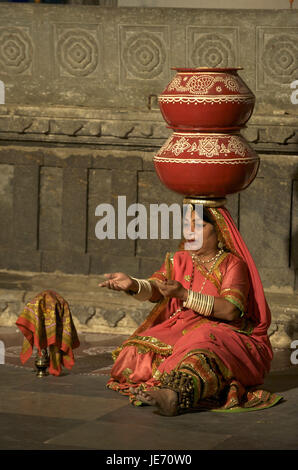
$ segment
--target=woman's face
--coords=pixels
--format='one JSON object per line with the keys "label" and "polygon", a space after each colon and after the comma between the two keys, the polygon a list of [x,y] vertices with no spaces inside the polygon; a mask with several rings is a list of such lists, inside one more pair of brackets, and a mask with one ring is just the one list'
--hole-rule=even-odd
{"label": "woman's face", "polygon": [[[191,251],[203,253],[204,251],[209,252],[217,250],[218,241],[216,231],[214,227],[211,223],[205,221],[199,218],[198,214],[194,211],[192,211],[191,216],[191,221],[190,228],[193,235],[187,239],[188,245]],[[202,230],[202,234],[203,238],[201,247],[199,249],[195,246],[196,242],[199,238],[198,231]],[[194,245],[193,250],[191,246],[192,242]]]}

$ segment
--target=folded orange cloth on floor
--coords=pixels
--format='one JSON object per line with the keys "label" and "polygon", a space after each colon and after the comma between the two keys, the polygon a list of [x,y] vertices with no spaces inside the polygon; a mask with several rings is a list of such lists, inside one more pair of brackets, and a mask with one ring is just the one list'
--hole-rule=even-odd
{"label": "folded orange cloth on floor", "polygon": [[57,376],[61,374],[61,366],[71,369],[74,364],[74,358],[73,349],[77,348],[80,344],[75,326],[74,325],[68,303],[57,293],[50,290],[46,290],[34,297],[31,301],[27,303],[19,317],[16,324],[24,336],[24,340],[20,358],[23,364],[31,357],[34,345],[37,349],[40,356],[41,350],[47,348],[49,349],[50,364],[49,369],[50,374]]}

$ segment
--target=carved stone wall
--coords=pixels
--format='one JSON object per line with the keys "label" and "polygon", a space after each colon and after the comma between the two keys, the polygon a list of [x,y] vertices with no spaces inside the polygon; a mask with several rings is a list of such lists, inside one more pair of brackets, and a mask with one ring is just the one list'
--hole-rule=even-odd
{"label": "carved stone wall", "polygon": [[50,5],[0,4],[0,79],[5,85],[6,104],[0,106],[0,269],[87,274],[95,274],[114,269],[124,270],[137,275],[147,275],[157,268],[166,250],[177,248],[176,242],[140,240],[99,241],[95,236],[95,207],[102,202],[116,202],[118,195],[127,195],[127,203],[181,202],[181,198],[163,187],[154,172],[152,158],[169,134],[157,105],[157,97],[171,78],[172,66],[244,66],[241,75],[256,95],[257,103],[253,116],[243,133],[261,156],[261,167],[257,178],[247,191],[229,198],[229,207],[259,267],[266,289],[291,292],[298,289],[298,151],[297,106],[291,99],[291,83],[297,79],[297,11],[214,10],[110,8],[69,5]]}
{"label": "carved stone wall", "polygon": [[[134,149],[79,149],[72,146],[64,147],[7,145],[0,148],[0,217],[1,221],[0,242],[0,269],[74,273],[83,274],[99,274],[111,270],[123,270],[135,275],[148,276],[159,267],[166,251],[177,249],[178,241],[140,239],[110,240],[98,240],[95,235],[95,226],[99,219],[95,214],[95,208],[102,203],[112,203],[117,212],[117,195],[127,196],[127,207],[134,202],[141,202],[149,210],[149,204],[165,202],[170,203],[182,203],[182,197],[166,189],[159,181],[153,168],[152,159],[154,152]],[[265,288],[275,291],[293,292],[295,288],[295,272],[297,291],[298,255],[298,157],[263,154],[261,166],[258,176],[251,186],[241,194],[230,196],[228,206],[246,241],[258,265]],[[127,223],[134,218],[127,216]]]}
{"label": "carved stone wall", "polygon": [[255,112],[262,115],[274,113],[278,110],[282,113],[293,113],[290,84],[297,79],[297,24],[298,10],[237,10],[121,8],[71,5],[26,5],[0,4],[0,79],[6,84],[6,104],[11,105],[35,105],[40,106],[57,105],[86,107],[148,110],[151,95],[158,95],[169,81],[173,66],[244,66],[243,78],[256,94],[257,104]]}

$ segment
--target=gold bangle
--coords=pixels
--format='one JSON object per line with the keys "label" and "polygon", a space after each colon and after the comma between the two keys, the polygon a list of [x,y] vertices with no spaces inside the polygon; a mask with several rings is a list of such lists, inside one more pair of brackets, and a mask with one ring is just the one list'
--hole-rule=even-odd
{"label": "gold bangle", "polygon": [[145,279],[139,279],[132,277],[131,278],[137,282],[138,286],[138,292],[133,295],[134,299],[141,301],[145,301],[150,299],[152,296],[152,287],[150,281],[149,281]]}
{"label": "gold bangle", "polygon": [[214,302],[214,296],[198,293],[200,292],[195,292],[191,290],[188,290],[187,299],[183,302],[183,306],[187,308],[191,309],[200,314],[204,316],[211,316],[212,312],[213,312]]}

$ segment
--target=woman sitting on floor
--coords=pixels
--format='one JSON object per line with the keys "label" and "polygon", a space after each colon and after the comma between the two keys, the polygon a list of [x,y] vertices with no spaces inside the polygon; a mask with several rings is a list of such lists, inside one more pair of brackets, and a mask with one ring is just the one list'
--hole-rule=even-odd
{"label": "woman sitting on floor", "polygon": [[[146,280],[136,279],[120,272],[105,275],[108,279],[99,286],[129,293],[139,300],[157,302],[149,316],[130,338],[123,343],[113,354],[115,361],[107,387],[130,397],[131,402],[136,405],[146,404],[156,406],[160,414],[171,416],[187,411],[207,409],[221,411],[249,410],[266,408],[278,402],[281,397],[254,388],[263,383],[264,375],[268,373],[273,355],[267,332],[271,317],[257,269],[247,248],[227,209],[204,208],[203,223],[203,246],[198,250],[181,250],[172,255],[168,253],[162,268]],[[192,210],[192,231],[194,231],[196,212]]]}

